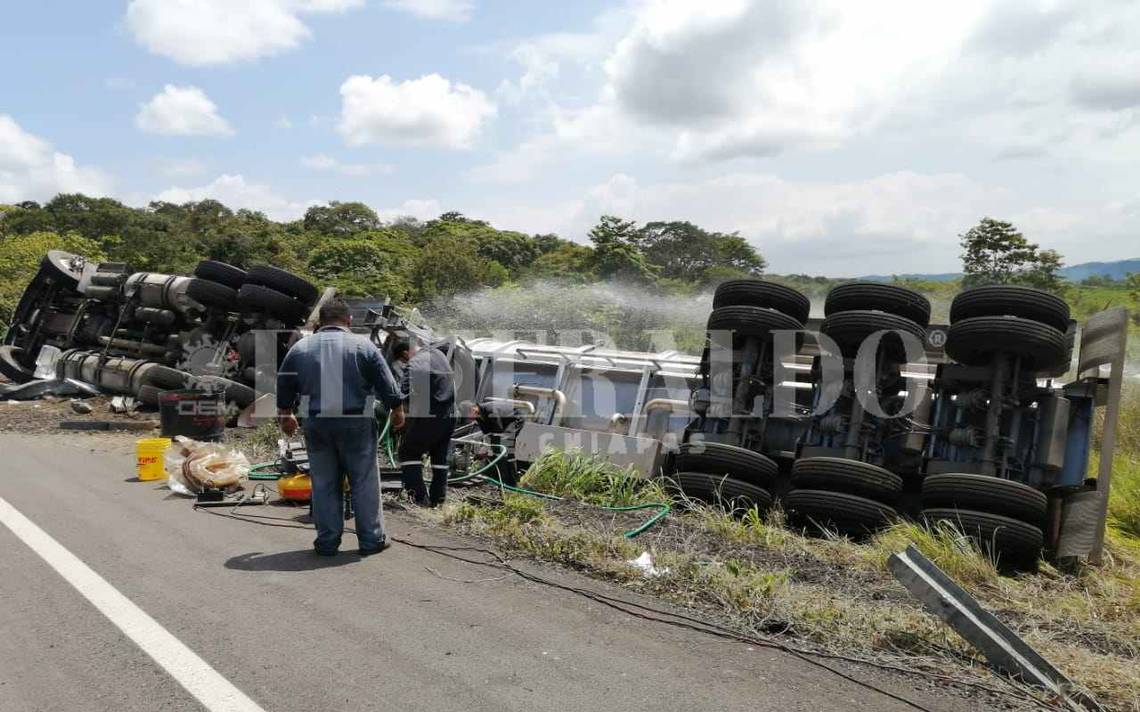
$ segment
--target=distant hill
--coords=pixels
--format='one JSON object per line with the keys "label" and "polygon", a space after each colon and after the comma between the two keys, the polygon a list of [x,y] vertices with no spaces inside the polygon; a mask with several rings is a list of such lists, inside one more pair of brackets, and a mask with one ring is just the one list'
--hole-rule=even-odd
{"label": "distant hill", "polygon": [[[1132,259],[1108,262],[1090,262],[1064,267],[1059,271],[1062,278],[1068,281],[1078,282],[1094,275],[1109,277],[1113,279],[1122,279],[1130,273],[1140,273],[1140,257]],[[926,274],[910,273],[897,275],[869,275],[858,278],[862,280],[887,282],[895,278],[910,279],[930,281],[951,281],[961,277],[961,273],[930,273]]]}
{"label": "distant hill", "polygon": [[1110,277],[1114,279],[1123,279],[1130,273],[1140,273],[1140,257],[1131,259],[1109,262],[1091,262],[1065,267],[1060,270],[1060,274],[1069,281],[1080,281],[1088,277],[1095,275]]}
{"label": "distant hill", "polygon": [[962,273],[905,273],[907,274],[889,275],[869,275],[856,278],[860,280],[883,282],[889,282],[896,278],[903,279],[929,281],[941,282],[946,281],[952,281],[961,278]]}

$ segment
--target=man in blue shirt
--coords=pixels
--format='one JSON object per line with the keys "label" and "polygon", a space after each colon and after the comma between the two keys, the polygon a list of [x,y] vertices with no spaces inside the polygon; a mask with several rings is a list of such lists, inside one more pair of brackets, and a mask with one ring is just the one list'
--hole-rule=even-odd
{"label": "man in blue shirt", "polygon": [[388,548],[384,530],[377,465],[377,436],[373,407],[377,397],[390,409],[393,427],[402,427],[404,418],[402,403],[404,398],[379,350],[366,337],[352,333],[349,306],[336,298],[320,307],[318,331],[294,344],[283,360],[277,376],[277,404],[281,429],[289,437],[298,430],[297,409],[303,414],[312,488],[312,509],[317,531],[314,547],[317,554],[331,557],[338,552],[344,527],[341,491],[341,476],[348,475],[360,555],[367,556]]}
{"label": "man in blue shirt", "polygon": [[[452,433],[456,425],[455,410],[455,394],[452,369],[447,356],[438,348],[431,346],[418,350],[410,342],[397,344],[393,353],[406,362],[401,378],[401,390],[409,401],[410,408],[408,429],[403,433],[398,452],[404,488],[417,504],[435,507],[443,503],[446,496]],[[429,455],[432,471],[430,491],[424,484],[422,458]]]}

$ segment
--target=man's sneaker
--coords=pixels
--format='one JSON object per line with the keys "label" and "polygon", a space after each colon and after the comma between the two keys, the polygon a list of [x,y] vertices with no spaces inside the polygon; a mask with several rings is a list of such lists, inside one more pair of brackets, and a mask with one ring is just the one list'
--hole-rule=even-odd
{"label": "man's sneaker", "polygon": [[335,557],[339,551],[336,549],[330,549],[314,548],[314,552],[319,556],[326,557]]}
{"label": "man's sneaker", "polygon": [[378,546],[370,548],[361,548],[357,551],[361,557],[365,557],[380,553],[387,549],[392,545],[385,539],[380,542]]}

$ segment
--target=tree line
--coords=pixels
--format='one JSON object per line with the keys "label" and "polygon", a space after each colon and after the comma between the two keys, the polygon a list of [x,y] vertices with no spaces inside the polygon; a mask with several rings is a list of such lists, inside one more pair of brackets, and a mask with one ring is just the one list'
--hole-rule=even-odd
{"label": "tree line", "polygon": [[323,285],[333,285],[349,296],[383,298],[406,304],[421,304],[458,293],[537,280],[585,283],[618,279],[664,293],[699,290],[728,278],[761,275],[766,260],[740,234],[709,231],[686,221],[636,223],[604,215],[588,234],[589,244],[578,243],[553,234],[533,234],[497,229],[488,223],[451,211],[426,222],[407,217],[385,222],[370,207],[358,202],[334,202],[309,208],[302,219],[286,222],[273,221],[259,211],[233,210],[213,199],[184,203],[153,202],[139,209],[112,199],[62,193],[46,203],[25,202],[0,206],[0,331],[45,251],[56,248],[83,254],[93,259],[128,263],[136,271],[188,274],[201,259],[215,259],[241,267],[262,263],[285,268]]}

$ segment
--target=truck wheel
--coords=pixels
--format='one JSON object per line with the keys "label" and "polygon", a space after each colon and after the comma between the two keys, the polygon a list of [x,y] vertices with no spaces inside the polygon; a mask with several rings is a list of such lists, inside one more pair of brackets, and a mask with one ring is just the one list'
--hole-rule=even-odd
{"label": "truck wheel", "polygon": [[[925,344],[926,330],[913,320],[881,311],[861,310],[850,310],[829,315],[824,319],[819,331],[834,340],[845,358],[854,358],[863,342],[874,333],[881,331],[901,332],[913,335],[920,344]],[[896,334],[883,334],[879,347],[892,357],[905,358],[905,351],[901,338]]]}
{"label": "truck wheel", "polygon": [[50,275],[58,280],[62,280],[69,288],[74,289],[78,286],[81,275],[72,269],[71,261],[77,256],[60,250],[49,250],[41,261],[40,271]]}
{"label": "truck wheel", "polygon": [[970,539],[984,552],[992,556],[999,566],[1024,570],[1035,568],[1044,545],[1043,531],[1039,528],[1009,517],[976,511],[947,508],[923,509],[921,516],[925,524],[932,527],[941,522],[948,522]]}
{"label": "truck wheel", "polygon": [[24,365],[27,355],[26,351],[22,348],[10,345],[0,346],[0,373],[15,384],[23,384],[34,380],[34,369]]}
{"label": "truck wheel", "polygon": [[731,477],[694,472],[677,472],[664,478],[665,487],[672,492],[687,498],[720,506],[730,512],[741,512],[754,507],[762,512],[771,506],[772,496],[767,490]]}
{"label": "truck wheel", "polygon": [[1047,508],[1047,498],[1044,493],[1023,483],[985,475],[950,473],[930,475],[923,480],[921,499],[924,508],[958,508],[1005,516],[1040,527],[1044,527]]}
{"label": "truck wheel", "polygon": [[988,285],[968,289],[958,294],[952,302],[950,312],[951,325],[970,318],[989,316],[1014,316],[1046,324],[1062,332],[1067,331],[1070,319],[1070,306],[1060,297],[1039,289],[1014,285]]}
{"label": "truck wheel", "polygon": [[194,270],[194,276],[206,280],[226,286],[237,291],[244,283],[246,279],[246,272],[238,268],[223,262],[211,260],[202,260]]}
{"label": "truck wheel", "polygon": [[792,522],[818,533],[825,533],[833,531],[855,537],[865,536],[881,528],[897,517],[897,512],[891,507],[869,499],[849,494],[820,490],[799,489],[790,491],[782,500]]}
{"label": "truck wheel", "polygon": [[765,455],[744,448],[713,442],[689,442],[680,445],[679,450],[674,457],[675,470],[689,472],[700,472],[718,476],[727,476],[767,490],[778,474],[778,465]]}
{"label": "truck wheel", "polygon": [[902,489],[903,482],[901,477],[881,467],[856,460],[831,457],[811,457],[800,459],[793,463],[791,471],[791,486],[798,490],[822,490],[859,496],[893,505]]}
{"label": "truck wheel", "polygon": [[708,331],[732,331],[738,336],[748,336],[763,337],[773,330],[798,330],[803,328],[803,324],[792,317],[770,308],[742,305],[720,307],[713,310],[708,319],[707,326]]}
{"label": "truck wheel", "polygon": [[254,284],[246,284],[238,291],[237,302],[239,309],[246,312],[264,313],[280,320],[290,327],[303,323],[309,314],[310,309],[300,302],[286,294],[267,287]]}
{"label": "truck wheel", "polygon": [[200,278],[190,278],[186,288],[186,295],[206,308],[228,311],[236,311],[238,293],[232,288],[220,283]]}
{"label": "truck wheel", "polygon": [[872,310],[881,311],[908,319],[925,328],[929,323],[931,307],[927,298],[915,291],[895,285],[870,282],[854,282],[837,286],[828,292],[825,302],[825,316],[853,310]]}
{"label": "truck wheel", "polygon": [[292,273],[275,267],[264,265],[257,265],[250,268],[246,276],[245,284],[258,285],[269,288],[294,298],[301,302],[306,306],[312,306],[318,299],[320,292],[318,288],[306,280]]}
{"label": "truck wheel", "polygon": [[796,290],[776,283],[755,279],[740,279],[722,282],[714,292],[713,309],[731,306],[752,306],[773,309],[789,316],[802,323],[807,321],[810,311],[810,302],[808,298]]}
{"label": "truck wheel", "polygon": [[994,354],[1003,352],[1022,358],[1028,368],[1036,370],[1046,370],[1058,367],[1067,360],[1065,334],[1052,326],[1020,317],[1008,316],[984,316],[965,319],[952,324],[948,332],[946,352],[952,359],[968,366],[987,365]]}

